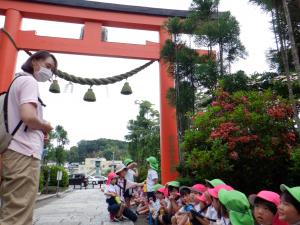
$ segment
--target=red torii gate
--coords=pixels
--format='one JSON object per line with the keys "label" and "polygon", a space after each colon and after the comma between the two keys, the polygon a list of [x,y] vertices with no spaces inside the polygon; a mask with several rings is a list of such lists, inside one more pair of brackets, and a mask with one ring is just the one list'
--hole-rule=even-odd
{"label": "red torii gate", "polygon": [[[29,1],[13,0],[0,0],[0,14],[5,15],[5,23],[4,28],[14,39],[18,48],[26,50],[47,50],[51,52],[75,54],[112,57],[117,57],[148,60],[159,60],[160,56],[160,50],[165,42],[171,36],[161,27],[168,17],[177,16],[183,18],[187,16],[188,11],[178,10],[171,10],[113,4],[107,3],[83,1],[84,0],[33,0]],[[167,71],[167,67],[160,59],[159,63],[160,73],[160,106],[161,110],[160,114],[161,130],[161,167],[162,183],[176,179],[177,175],[176,168],[179,162],[177,129],[176,120],[176,112],[174,108],[169,105],[166,96],[168,89],[174,86],[174,81]],[[34,31],[20,31],[22,18],[40,19],[54,21],[84,24],[84,34],[82,39],[77,39],[37,36]],[[102,26],[137,29],[156,31],[159,32],[159,43],[146,42],[146,45],[105,42],[101,42],[101,36]],[[13,77],[18,52],[9,39],[1,31],[0,36],[0,92],[7,89]]]}

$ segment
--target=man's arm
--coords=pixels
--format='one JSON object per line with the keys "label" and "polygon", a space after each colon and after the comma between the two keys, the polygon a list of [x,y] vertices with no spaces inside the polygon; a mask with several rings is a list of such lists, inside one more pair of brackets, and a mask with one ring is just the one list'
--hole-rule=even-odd
{"label": "man's arm", "polygon": [[20,112],[21,120],[31,129],[37,130],[41,130],[43,133],[48,134],[53,128],[49,122],[42,120],[38,118],[37,113],[36,104],[34,103],[25,103],[20,106]]}
{"label": "man's arm", "polygon": [[134,177],[138,177],[139,176],[138,169],[136,167],[134,170]]}
{"label": "man's arm", "polygon": [[139,187],[143,187],[144,185],[144,183],[138,183],[127,180],[126,179],[127,184],[126,182],[126,190],[129,189]]}

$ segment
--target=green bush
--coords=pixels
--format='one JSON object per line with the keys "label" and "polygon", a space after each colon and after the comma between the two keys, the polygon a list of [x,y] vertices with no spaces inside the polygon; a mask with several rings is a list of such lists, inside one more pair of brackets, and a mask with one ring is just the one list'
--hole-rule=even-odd
{"label": "green bush", "polygon": [[[43,174],[44,178],[44,180],[43,184],[45,185],[48,179],[49,174],[50,176],[50,180],[48,186],[57,186],[57,173],[58,171],[62,171],[62,179],[59,183],[59,186],[62,187],[68,187],[69,185],[69,179],[67,171],[61,166],[45,166],[42,169],[41,174]],[[50,175],[49,173],[50,170]]]}
{"label": "green bush", "polygon": [[40,173],[39,186],[39,192],[42,192],[43,191],[45,182],[43,170],[42,169]]}
{"label": "green bush", "polygon": [[60,187],[65,187],[69,186],[69,178],[67,172],[64,168],[65,167],[59,166],[51,166],[50,169],[51,169],[50,178],[50,182],[49,186],[57,186],[57,173],[58,171],[62,171],[62,180],[59,182],[60,186],[59,184]]}
{"label": "green bush", "polygon": [[300,146],[296,146],[298,147],[294,149],[293,150],[291,154],[291,163],[289,169],[289,175],[288,173],[289,179],[289,185],[292,186],[300,186]]}
{"label": "green bush", "polygon": [[296,144],[296,133],[294,128],[293,115],[289,102],[276,95],[270,91],[260,92],[237,92],[231,95],[223,90],[218,90],[215,101],[208,107],[206,112],[199,112],[194,116],[191,128],[186,131],[183,145],[185,161],[184,165],[180,165],[179,170],[183,182],[190,180],[194,182],[202,182],[206,179],[220,178],[230,185],[247,193],[253,193],[263,189],[278,190],[280,184],[289,181],[287,176],[290,165],[294,165],[292,171],[299,174],[300,162],[300,156],[299,151],[292,151],[293,146]]}

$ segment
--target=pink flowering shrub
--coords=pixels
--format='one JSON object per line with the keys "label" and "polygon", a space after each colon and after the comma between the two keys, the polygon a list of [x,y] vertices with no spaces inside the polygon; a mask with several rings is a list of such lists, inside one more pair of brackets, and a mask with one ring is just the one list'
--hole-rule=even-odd
{"label": "pink flowering shrub", "polygon": [[293,146],[296,144],[297,138],[294,127],[293,116],[293,112],[289,102],[274,94],[270,91],[260,92],[237,92],[232,95],[219,89],[214,100],[205,112],[197,113],[192,117],[192,124],[190,129],[186,131],[183,145],[185,160],[185,164],[178,167],[182,177],[189,177],[201,181],[218,177],[233,185],[234,187],[250,193],[258,190],[270,188],[271,189],[278,188],[280,183],[284,183]]}

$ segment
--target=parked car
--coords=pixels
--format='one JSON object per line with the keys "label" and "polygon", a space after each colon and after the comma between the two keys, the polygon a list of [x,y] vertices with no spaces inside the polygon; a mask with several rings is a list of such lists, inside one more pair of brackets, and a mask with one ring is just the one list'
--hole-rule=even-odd
{"label": "parked car", "polygon": [[106,183],[107,179],[107,177],[100,175],[101,176],[96,176],[94,177],[98,180],[98,184],[101,184],[99,185]]}
{"label": "parked car", "polygon": [[100,179],[93,176],[88,176],[88,180],[89,184],[96,185],[97,185],[100,180]]}
{"label": "parked car", "polygon": [[81,190],[83,185],[86,189],[87,188],[89,181],[88,182],[88,177],[85,176],[85,174],[72,174],[70,175],[69,176],[69,185],[74,185],[74,189],[75,189],[76,185],[80,185],[80,188]]}

